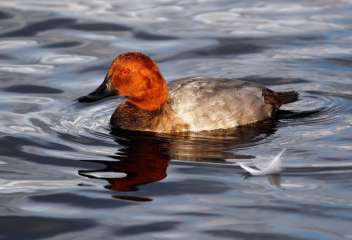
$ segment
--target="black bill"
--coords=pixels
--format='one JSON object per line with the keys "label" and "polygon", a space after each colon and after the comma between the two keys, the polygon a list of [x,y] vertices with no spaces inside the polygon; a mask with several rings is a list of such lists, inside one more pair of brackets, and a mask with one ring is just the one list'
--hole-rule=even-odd
{"label": "black bill", "polygon": [[83,96],[77,99],[80,102],[94,102],[102,99],[108,97],[117,95],[117,93],[115,89],[114,89],[112,85],[110,76],[107,74],[102,84],[95,90],[89,94],[85,96]]}

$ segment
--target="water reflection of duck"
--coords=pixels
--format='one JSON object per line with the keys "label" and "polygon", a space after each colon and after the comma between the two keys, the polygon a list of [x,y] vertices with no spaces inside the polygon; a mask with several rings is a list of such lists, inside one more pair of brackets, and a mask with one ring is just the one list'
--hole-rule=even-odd
{"label": "water reflection of duck", "polygon": [[[132,191],[141,185],[162,180],[167,176],[166,171],[169,164],[170,160],[197,161],[216,162],[223,162],[227,159],[242,159],[254,158],[254,156],[236,154],[234,150],[238,147],[250,146],[256,144],[261,140],[274,133],[276,129],[274,121],[267,121],[252,125],[236,128],[229,131],[215,131],[207,134],[181,135],[167,135],[121,130],[117,130],[113,132],[115,140],[118,144],[119,148],[112,161],[95,161],[106,166],[102,169],[96,170],[81,170],[78,174],[88,177],[104,179],[109,182],[108,188],[118,191]],[[117,172],[126,174],[126,176],[120,178],[108,177],[99,177],[99,173],[105,172]]]}
{"label": "water reflection of duck", "polygon": [[95,101],[107,96],[116,95],[127,97],[127,101],[118,106],[112,116],[110,122],[112,127],[133,130],[164,133],[208,131],[218,129],[228,129],[239,126],[246,125],[273,117],[277,112],[281,105],[295,101],[299,95],[295,92],[275,92],[258,84],[238,80],[206,78],[201,77],[180,79],[171,82],[168,86],[154,61],[144,54],[132,52],[123,54],[116,58],[110,67],[102,85],[89,95],[79,98],[81,102]]}

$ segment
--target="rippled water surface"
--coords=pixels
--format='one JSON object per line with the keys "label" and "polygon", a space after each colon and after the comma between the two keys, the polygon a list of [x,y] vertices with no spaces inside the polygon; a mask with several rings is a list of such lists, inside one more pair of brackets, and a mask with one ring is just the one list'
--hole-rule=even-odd
{"label": "rippled water surface", "polygon": [[[339,239],[352,239],[352,158],[352,32],[352,0],[291,1],[230,1],[220,0],[178,1],[174,0],[134,1],[63,0],[59,1],[25,0],[0,1],[0,239],[118,239]],[[120,100],[112,99],[90,104],[78,104],[75,99],[91,91],[101,83],[111,59],[117,54],[133,50],[142,51],[155,58],[167,80],[196,75],[245,79],[264,84],[275,90],[297,90],[300,94],[300,100],[285,107],[278,118],[249,127],[237,129],[231,135],[206,137],[162,136],[109,131],[109,117]],[[280,175],[261,177],[247,177],[237,162],[268,160],[283,148],[287,148],[283,162],[284,169]]]}

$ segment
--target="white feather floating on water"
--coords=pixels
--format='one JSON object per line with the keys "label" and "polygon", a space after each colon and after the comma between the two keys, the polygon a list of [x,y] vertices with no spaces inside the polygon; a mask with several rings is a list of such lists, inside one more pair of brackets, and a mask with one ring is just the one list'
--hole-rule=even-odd
{"label": "white feather floating on water", "polygon": [[257,176],[264,175],[268,175],[277,173],[281,172],[282,168],[282,162],[281,157],[286,150],[286,148],[285,148],[277,154],[273,159],[272,161],[271,161],[266,165],[259,164],[254,166],[257,168],[250,167],[244,163],[239,163],[239,166],[246,171],[252,175]]}

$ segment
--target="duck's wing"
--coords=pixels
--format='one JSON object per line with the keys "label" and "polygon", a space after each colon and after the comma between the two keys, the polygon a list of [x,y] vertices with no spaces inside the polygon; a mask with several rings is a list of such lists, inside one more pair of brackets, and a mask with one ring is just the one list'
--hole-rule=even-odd
{"label": "duck's wing", "polygon": [[185,123],[189,124],[191,131],[196,131],[220,129],[226,129],[259,121],[271,117],[275,111],[281,105],[279,99],[276,97],[274,92],[258,84],[237,80],[197,77],[175,80],[169,84],[171,103],[173,109],[176,113]]}

